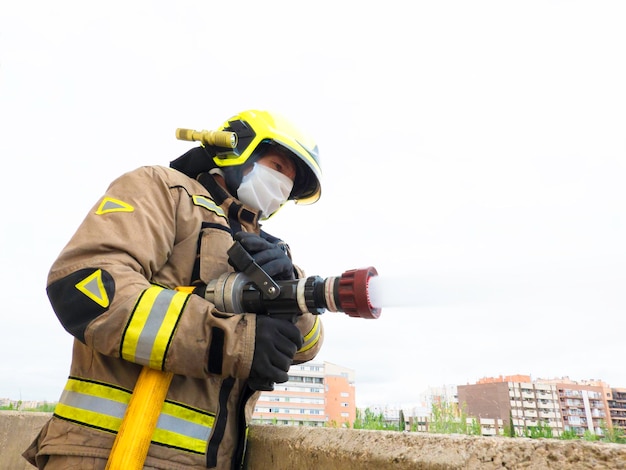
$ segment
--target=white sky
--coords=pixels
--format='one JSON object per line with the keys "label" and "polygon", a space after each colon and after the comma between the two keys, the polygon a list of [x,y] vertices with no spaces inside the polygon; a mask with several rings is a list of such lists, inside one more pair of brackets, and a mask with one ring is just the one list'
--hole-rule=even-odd
{"label": "white sky", "polygon": [[194,145],[174,139],[176,127],[213,129],[238,111],[253,108],[278,110],[318,139],[325,177],[321,202],[310,207],[287,206],[264,228],[289,242],[297,262],[311,275],[332,276],[356,267],[376,266],[387,303],[379,320],[361,320],[327,312],[325,345],[318,358],[356,370],[358,406],[414,404],[428,386],[471,383],[482,377],[515,374],[604,380],[614,387],[626,387],[624,360],[626,256],[626,4],[619,1],[358,1],[330,2],[252,1],[226,2],[184,1],[83,2],[30,0],[5,2],[0,6],[0,153],[3,165],[0,193],[4,205],[0,246],[0,280],[4,291],[0,335],[0,397],[57,401],[69,370],[71,339],[54,317],[45,294],[46,271],[83,218],[115,176],[144,164],[167,164]]}

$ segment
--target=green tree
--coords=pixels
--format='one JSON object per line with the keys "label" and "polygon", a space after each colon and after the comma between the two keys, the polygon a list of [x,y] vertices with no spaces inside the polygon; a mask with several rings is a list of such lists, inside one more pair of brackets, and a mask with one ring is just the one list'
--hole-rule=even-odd
{"label": "green tree", "polygon": [[586,441],[597,441],[599,440],[599,436],[598,436],[593,432],[588,429],[584,432],[582,439]]}
{"label": "green tree", "polygon": [[575,430],[570,429],[566,429],[568,430],[565,430],[561,433],[560,438],[562,440],[571,440],[578,439],[578,436]]}
{"label": "green tree", "polygon": [[509,421],[507,431],[508,429],[507,436],[510,437],[516,437],[516,433],[513,418],[511,410],[509,413]]}
{"label": "green tree", "polygon": [[16,411],[21,409],[22,403],[22,402],[23,401],[19,400],[14,404],[13,402],[9,402],[9,404],[4,406],[0,407],[0,410],[12,410]]}
{"label": "green tree", "polygon": [[610,428],[603,424],[601,428],[602,428],[603,432],[603,437],[601,440],[604,442],[609,442],[613,443],[626,444],[626,437],[623,429],[614,426]]}
{"label": "green tree", "polygon": [[356,410],[356,418],[353,424],[353,429],[383,430],[389,430],[398,431],[398,426],[387,422],[382,412],[376,413],[369,408],[366,408],[363,412],[359,409]]}
{"label": "green tree", "polygon": [[404,412],[403,414],[403,410],[401,410],[400,409],[399,414],[398,431],[405,431],[406,426]]}
{"label": "green tree", "polygon": [[441,402],[432,405],[431,412],[432,417],[428,429],[430,433],[450,434],[457,434],[480,435],[482,431],[480,424],[475,418],[472,418],[468,426],[468,418],[464,404],[460,411],[455,404],[446,402]]}
{"label": "green tree", "polygon": [[537,426],[528,426],[525,430],[525,437],[534,438],[553,438],[553,432],[551,427],[547,423],[540,421]]}

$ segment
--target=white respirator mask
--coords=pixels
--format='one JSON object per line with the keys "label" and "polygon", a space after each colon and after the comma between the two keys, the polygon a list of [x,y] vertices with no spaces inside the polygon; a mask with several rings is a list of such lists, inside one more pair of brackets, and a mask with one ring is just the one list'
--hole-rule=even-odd
{"label": "white respirator mask", "polygon": [[287,201],[293,187],[293,181],[287,176],[280,172],[255,162],[251,171],[242,177],[242,181],[237,191],[237,197],[245,204],[262,212],[262,218],[266,219],[276,211]]}

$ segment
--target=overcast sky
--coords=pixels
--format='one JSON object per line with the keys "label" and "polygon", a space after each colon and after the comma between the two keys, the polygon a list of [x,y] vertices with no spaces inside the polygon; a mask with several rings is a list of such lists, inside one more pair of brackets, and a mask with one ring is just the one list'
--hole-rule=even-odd
{"label": "overcast sky", "polygon": [[416,404],[427,387],[471,383],[485,376],[525,374],[538,378],[602,379],[614,387],[626,387],[624,359],[626,324],[626,4],[619,1],[367,1],[301,2],[111,1],[103,2],[23,0],[0,5],[0,153],[3,162],[0,279],[3,288],[0,339],[0,397],[57,401],[64,385],[71,357],[71,338],[58,323],[45,294],[47,270],[88,211],[117,175],[143,165],[167,164],[194,145],[174,139],[175,128],[213,129],[240,110],[256,108],[281,112],[318,139],[324,172],[322,200],[311,206],[287,206],[263,228],[290,243],[296,261],[310,275],[333,276],[355,267],[376,266],[385,303],[379,320],[354,319],[338,313],[325,313],[326,340],[318,359],[355,369],[358,406]]}

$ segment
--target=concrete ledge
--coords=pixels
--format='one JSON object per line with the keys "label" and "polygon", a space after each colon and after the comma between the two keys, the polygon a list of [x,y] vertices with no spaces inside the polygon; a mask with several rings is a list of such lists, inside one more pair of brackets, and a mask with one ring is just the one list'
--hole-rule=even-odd
{"label": "concrete ledge", "polygon": [[626,469],[626,445],[578,441],[563,441],[555,439],[534,439],[431,434],[302,427],[272,426],[252,426],[249,435],[249,469],[291,470],[295,469],[356,470],[382,470],[387,469],[454,470],[525,469],[534,470],[557,469]]}
{"label": "concrete ledge", "polygon": [[36,436],[45,423],[51,417],[51,413],[7,411],[0,411],[0,469],[21,470],[32,470],[35,468],[26,461],[21,455]]}
{"label": "concrete ledge", "polygon": [[[406,470],[410,469],[431,470],[462,470],[519,469],[534,470],[557,469],[626,469],[626,444],[610,444],[580,441],[562,441],[555,439],[533,439],[432,434],[284,426],[257,426],[250,427],[249,440],[248,469],[288,470],[297,469],[352,470]],[[52,414],[26,412],[0,411],[0,469],[21,470],[34,470],[20,455]]]}

